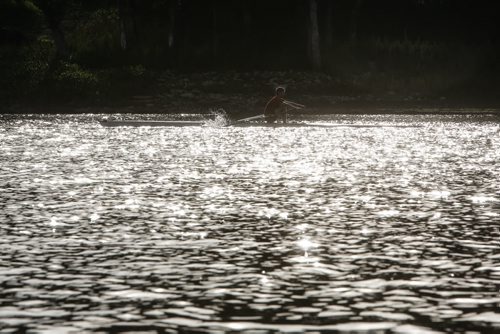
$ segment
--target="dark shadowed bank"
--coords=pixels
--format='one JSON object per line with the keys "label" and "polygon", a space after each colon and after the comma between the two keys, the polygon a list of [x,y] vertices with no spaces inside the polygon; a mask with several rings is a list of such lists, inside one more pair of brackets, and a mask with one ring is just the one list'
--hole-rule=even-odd
{"label": "dark shadowed bank", "polygon": [[500,67],[498,61],[500,54],[499,21],[495,3],[490,1],[440,0],[377,1],[317,0],[270,1],[132,0],[95,1],[67,0],[3,0],[0,7],[0,111],[14,113],[108,112],[155,113],[202,113],[221,108],[234,115],[258,114],[277,85],[287,86],[288,98],[307,105],[306,113],[443,112],[494,112],[500,105]]}
{"label": "dark shadowed bank", "polygon": [[423,93],[407,89],[403,84],[399,86],[382,90],[370,90],[365,86],[348,82],[329,74],[304,71],[254,71],[250,72],[218,71],[179,73],[170,71],[160,72],[151,72],[139,66],[123,70],[109,70],[97,72],[79,70],[84,79],[72,77],[64,78],[64,83],[50,82],[29,95],[12,99],[10,104],[4,106],[3,113],[181,113],[208,113],[221,109],[236,117],[262,113],[265,104],[278,85],[286,86],[288,99],[307,105],[300,113],[315,114],[348,113],[500,113],[500,101],[494,96],[478,91],[472,94],[473,87],[454,90],[441,90]]}

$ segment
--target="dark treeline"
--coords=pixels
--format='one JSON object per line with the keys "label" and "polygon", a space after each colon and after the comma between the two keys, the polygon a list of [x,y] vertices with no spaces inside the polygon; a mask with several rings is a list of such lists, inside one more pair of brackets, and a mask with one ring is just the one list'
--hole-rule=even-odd
{"label": "dark treeline", "polygon": [[4,94],[15,86],[24,91],[35,90],[43,84],[74,80],[83,86],[106,80],[98,71],[120,68],[135,73],[170,70],[191,71],[224,70],[250,71],[257,70],[312,70],[332,75],[353,85],[361,85],[365,90],[388,89],[404,84],[407,90],[425,90],[426,85],[444,88],[481,78],[489,85],[496,84],[495,78],[500,71],[496,60],[500,52],[500,21],[495,1],[477,0],[248,0],[241,1],[227,0],[0,0],[0,83]]}

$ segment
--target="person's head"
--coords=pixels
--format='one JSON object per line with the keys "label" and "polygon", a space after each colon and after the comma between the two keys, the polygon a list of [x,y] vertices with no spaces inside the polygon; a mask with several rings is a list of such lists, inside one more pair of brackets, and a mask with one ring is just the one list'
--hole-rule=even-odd
{"label": "person's head", "polygon": [[285,94],[285,88],[280,86],[281,87],[277,87],[275,91],[277,96],[283,97]]}

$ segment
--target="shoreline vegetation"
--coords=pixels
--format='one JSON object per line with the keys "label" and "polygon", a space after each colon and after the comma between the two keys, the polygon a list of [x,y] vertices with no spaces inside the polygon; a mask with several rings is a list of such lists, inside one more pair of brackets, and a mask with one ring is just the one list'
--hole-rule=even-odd
{"label": "shoreline vegetation", "polygon": [[286,86],[288,99],[307,105],[303,113],[318,114],[359,113],[500,113],[500,96],[497,89],[500,85],[500,69],[493,66],[497,49],[487,45],[443,44],[412,41],[380,41],[340,45],[325,58],[322,70],[292,69],[236,69],[217,67],[210,69],[163,69],[138,62],[133,65],[105,66],[96,67],[75,62],[54,59],[54,44],[48,36],[43,36],[21,48],[0,47],[0,100],[4,101],[0,107],[1,113],[207,113],[211,110],[224,109],[229,115],[242,116],[260,113],[277,86]]}
{"label": "shoreline vegetation", "polygon": [[74,64],[65,64],[56,77],[42,83],[28,94],[24,91],[18,92],[0,109],[1,113],[48,113],[146,113],[150,114],[207,113],[220,109],[224,110],[230,115],[240,116],[255,114],[261,112],[276,86],[286,86],[288,99],[307,105],[300,113],[305,114],[493,114],[500,115],[500,99],[476,92],[468,95],[467,88],[421,93],[408,87],[411,83],[397,85],[397,78],[392,77],[390,82],[380,82],[381,89],[368,89],[368,85],[377,85],[365,78],[365,82],[342,79],[333,75],[308,71],[212,71],[184,73],[171,71],[150,71],[139,65],[121,69],[111,69],[94,71],[86,70]]}
{"label": "shoreline vegetation", "polygon": [[[292,2],[284,0],[264,1],[131,0],[109,1],[53,0],[4,0],[0,5],[0,113],[204,113],[223,108],[229,115],[250,115],[261,112],[277,85],[286,86],[288,99],[307,105],[305,113],[431,113],[497,112],[500,107],[500,38],[492,3],[456,5],[456,1],[389,1],[313,0]],[[276,17],[278,11],[284,14]]]}

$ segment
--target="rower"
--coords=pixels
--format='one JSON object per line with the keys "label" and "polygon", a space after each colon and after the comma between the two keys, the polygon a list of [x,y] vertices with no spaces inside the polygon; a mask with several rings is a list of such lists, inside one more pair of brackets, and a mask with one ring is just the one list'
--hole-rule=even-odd
{"label": "rower", "polygon": [[283,123],[287,123],[287,115],[286,106],[284,102],[285,91],[285,87],[277,87],[275,91],[275,96],[270,99],[267,103],[265,107],[264,113],[265,121],[268,123],[273,123],[280,119],[281,119]]}

